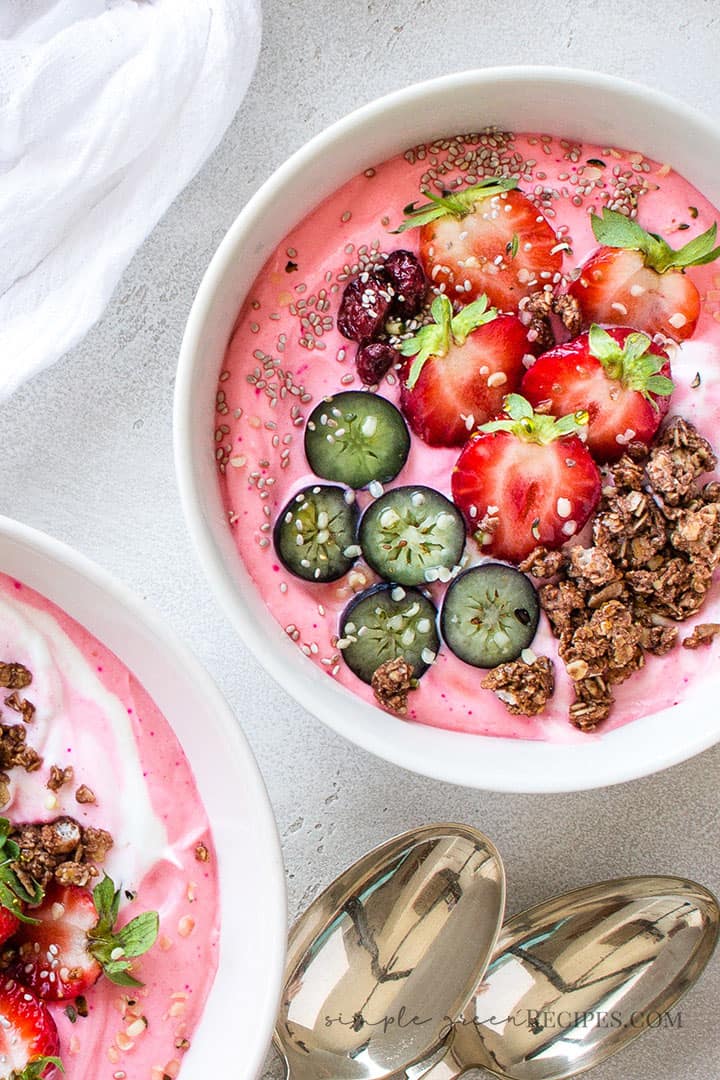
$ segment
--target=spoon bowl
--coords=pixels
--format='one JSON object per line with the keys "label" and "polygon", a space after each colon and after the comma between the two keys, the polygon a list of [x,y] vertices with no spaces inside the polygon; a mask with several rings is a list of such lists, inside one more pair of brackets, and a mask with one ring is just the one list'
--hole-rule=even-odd
{"label": "spoon bowl", "polygon": [[423,1080],[453,1080],[470,1068],[481,1067],[507,1080],[565,1080],[588,1070],[620,1050],[677,1003],[700,976],[717,945],[720,914],[717,899],[702,886],[678,877],[637,877],[601,883],[552,898],[514,917],[505,924],[483,981],[450,1035],[446,1057],[423,1074]]}
{"label": "spoon bowl", "polygon": [[309,907],[290,931],[285,981],[274,1038],[293,1080],[314,1080],[326,1076],[338,1080],[379,1080],[431,1055],[447,1037],[454,1019],[461,1014],[489,963],[501,927],[505,901],[505,874],[497,848],[481,833],[464,825],[442,824],[412,830],[376,848],[346,870]]}

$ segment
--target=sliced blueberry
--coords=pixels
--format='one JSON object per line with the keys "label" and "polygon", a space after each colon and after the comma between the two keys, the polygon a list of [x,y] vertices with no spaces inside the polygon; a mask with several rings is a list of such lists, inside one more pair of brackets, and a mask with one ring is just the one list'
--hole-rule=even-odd
{"label": "sliced blueberry", "polygon": [[380,395],[364,391],[346,391],[322,400],[315,408],[308,419],[305,432],[305,452],[309,465],[315,474],[329,480],[345,484],[354,489],[364,488],[374,481],[385,483],[393,479],[404,467],[410,448],[410,436],[402,414],[392,403]]}
{"label": "sliced blueberry", "polygon": [[394,487],[372,503],[365,511],[360,525],[359,540],[366,562],[385,579],[403,585],[417,585],[439,580],[447,582],[461,558],[465,542],[465,529],[462,517],[454,504],[436,490],[420,485]]}
{"label": "sliced blueberry", "polygon": [[277,518],[274,531],[274,544],[279,559],[290,572],[305,580],[319,583],[333,581],[347,573],[361,552],[356,540],[357,523],[359,514],[353,493],[339,486],[315,484],[303,489],[290,499]]}
{"label": "sliced blueberry", "polygon": [[435,660],[440,644],[437,628],[437,612],[431,600],[417,589],[405,589],[398,585],[377,585],[357,595],[347,606],[340,620],[338,645],[345,662],[360,679],[369,684],[376,669],[386,662],[403,657],[413,670],[413,677],[419,678]]}
{"label": "sliced blueberry", "polygon": [[446,645],[462,660],[476,667],[488,669],[517,659],[525,648],[529,647],[536,633],[539,617],[539,604],[536,591],[528,577],[513,567],[498,562],[489,562],[474,567],[459,575],[450,585],[445,596],[441,616],[441,628]]}

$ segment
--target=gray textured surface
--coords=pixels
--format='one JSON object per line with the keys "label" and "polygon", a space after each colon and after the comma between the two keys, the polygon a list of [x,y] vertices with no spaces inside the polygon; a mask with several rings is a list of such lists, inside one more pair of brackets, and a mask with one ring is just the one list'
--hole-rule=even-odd
{"label": "gray textured surface", "polygon": [[[720,10],[714,0],[652,5],[637,0],[476,2],[457,0],[348,0],[265,0],[265,37],[260,67],[246,102],[214,157],[168,213],[131,264],[104,319],[73,354],[19,392],[0,417],[2,511],[52,533],[104,564],[150,601],[188,642],[214,675],[241,719],[266,777],[283,839],[293,917],[345,863],[393,833],[432,819],[457,819],[479,825],[497,842],[506,860],[512,911],[561,889],[620,874],[652,872],[684,873],[720,890],[720,859],[717,842],[720,747],[655,778],[596,793],[556,797],[513,797],[477,793],[418,778],[369,757],[328,732],[269,680],[239,643],[206,588],[188,541],[176,495],[171,446],[171,408],[176,355],[193,293],[216,245],[243,203],[275,166],[312,134],[368,98],[421,78],[490,63],[556,63],[596,68],[646,81],[712,113],[715,108],[716,56],[720,42]],[[720,998],[720,963],[717,959],[684,1006],[682,1028],[651,1033],[595,1074],[600,1080],[653,1076],[654,1080],[707,1080],[720,1075],[720,1038],[714,1012]]]}

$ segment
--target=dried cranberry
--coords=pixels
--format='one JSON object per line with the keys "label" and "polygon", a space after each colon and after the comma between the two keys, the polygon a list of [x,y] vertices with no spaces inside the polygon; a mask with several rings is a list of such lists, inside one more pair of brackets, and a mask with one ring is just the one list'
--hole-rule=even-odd
{"label": "dried cranberry", "polygon": [[418,258],[410,251],[400,249],[391,253],[383,264],[383,268],[396,294],[392,305],[393,311],[402,317],[407,318],[417,314],[422,307],[427,289],[427,279]]}
{"label": "dried cranberry", "polygon": [[371,386],[377,384],[391,367],[399,360],[399,353],[391,346],[381,342],[367,342],[360,345],[356,355],[356,369],[363,383]]}
{"label": "dried cranberry", "polygon": [[394,293],[389,283],[378,274],[369,274],[365,273],[350,281],[345,288],[338,313],[337,322],[338,328],[345,337],[360,342],[374,338],[382,331],[390,310],[391,303]]}

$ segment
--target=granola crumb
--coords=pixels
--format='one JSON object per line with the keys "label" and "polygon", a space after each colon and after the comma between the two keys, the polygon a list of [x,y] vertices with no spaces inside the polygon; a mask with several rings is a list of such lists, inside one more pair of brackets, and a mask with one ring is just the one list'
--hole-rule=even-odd
{"label": "granola crumb", "polygon": [[5,698],[5,705],[20,714],[25,723],[30,724],[35,716],[36,709],[33,703],[26,699],[22,699],[16,691],[12,691],[14,692]]}
{"label": "granola crumb", "polygon": [[481,683],[482,688],[493,691],[504,704],[509,712],[514,715],[534,716],[541,712],[554,690],[554,665],[548,657],[538,657],[529,665],[522,659],[502,664],[491,670]]}
{"label": "granola crumb", "polygon": [[558,575],[565,565],[565,554],[559,550],[549,550],[543,547],[537,547],[528,557],[519,564],[520,571],[542,580],[552,578]]}
{"label": "granola crumb", "polygon": [[524,308],[530,319],[528,328],[534,342],[541,350],[545,351],[553,348],[556,343],[552,327],[551,318],[553,310],[553,296],[551,287],[531,294]]}
{"label": "granola crumb", "polygon": [[21,690],[31,684],[32,680],[32,673],[23,665],[15,662],[9,663],[0,662],[0,687],[6,688],[12,690]]}
{"label": "granola crumb", "polygon": [[34,749],[26,744],[26,729],[22,724],[10,725],[0,724],[0,770],[8,770],[15,767],[20,767],[29,773],[38,770],[42,764],[42,758]]}
{"label": "granola crumb", "polygon": [[412,668],[402,656],[381,664],[373,674],[371,684],[376,699],[382,707],[403,717],[407,714],[408,698],[409,692],[416,688],[416,681],[412,676]]}
{"label": "granola crumb", "polygon": [[200,842],[195,846],[195,859],[199,862],[204,863],[209,861],[210,855],[209,850],[204,843]]}
{"label": "granola crumb", "polygon": [[682,644],[684,648],[693,650],[710,644],[716,635],[720,634],[720,624],[716,623],[704,623],[696,625],[691,634],[683,640]]}
{"label": "granola crumb", "polygon": [[74,771],[72,766],[62,768],[56,765],[52,765],[50,769],[50,776],[47,782],[46,787],[53,792],[57,792],[64,786],[72,781],[74,776]]}
{"label": "granola crumb", "polygon": [[564,326],[573,338],[579,335],[582,329],[583,322],[579,304],[576,298],[568,294],[563,294],[554,298],[552,308],[555,314],[559,316]]}
{"label": "granola crumb", "polygon": [[76,789],[75,798],[78,803],[83,804],[93,804],[97,801],[94,792],[87,785],[83,784]]}

